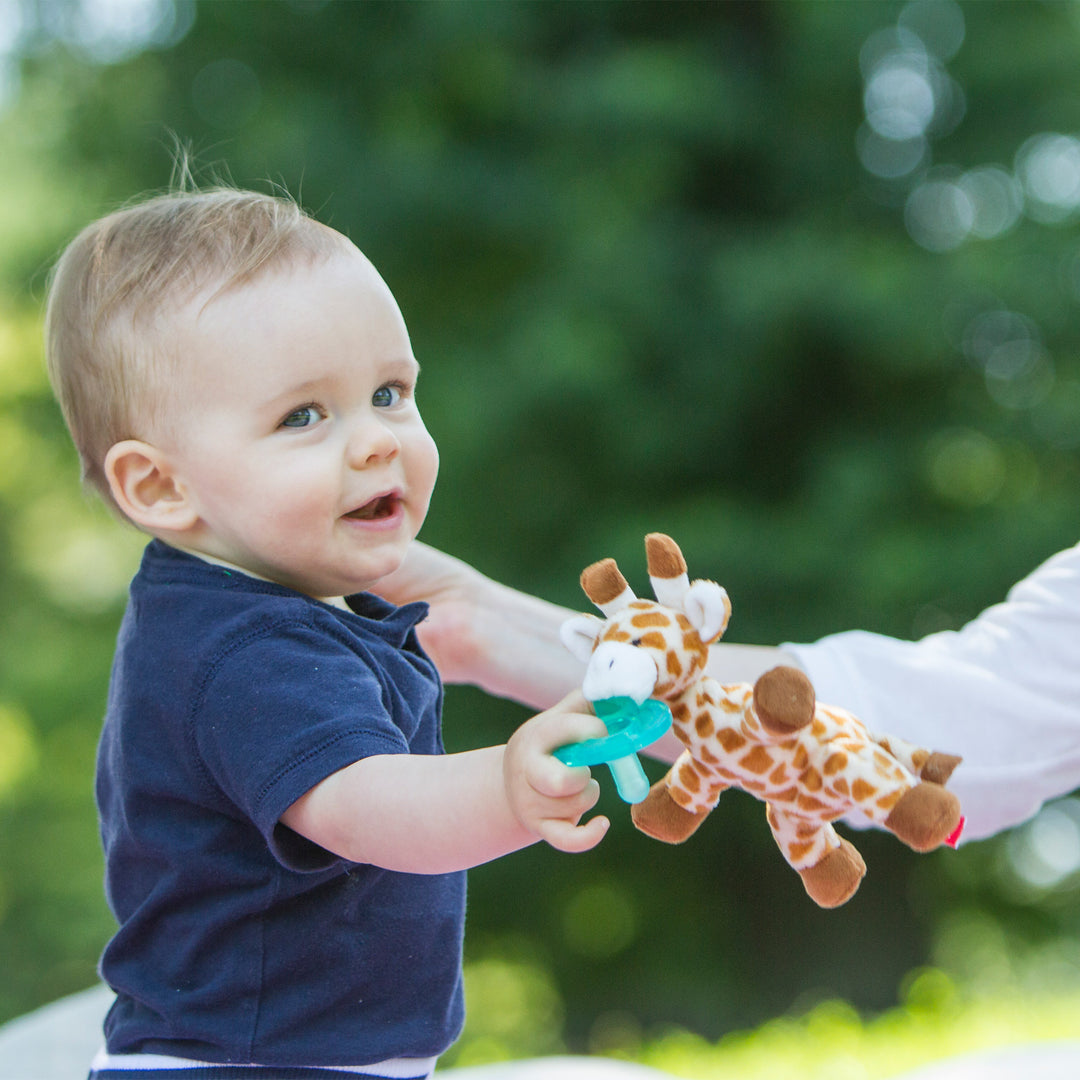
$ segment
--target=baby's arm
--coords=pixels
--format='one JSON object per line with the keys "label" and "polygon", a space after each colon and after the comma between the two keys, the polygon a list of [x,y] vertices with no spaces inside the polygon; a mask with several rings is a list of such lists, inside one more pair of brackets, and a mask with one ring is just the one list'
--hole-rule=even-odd
{"label": "baby's arm", "polygon": [[574,695],[522,725],[506,744],[452,755],[382,755],[365,758],[329,776],[283,813],[282,823],[317,844],[349,860],[409,873],[441,873],[473,867],[544,839],[558,849],[576,853],[590,849],[604,837],[608,820],[598,815],[581,826],[580,817],[595,805],[599,789],[586,768],[567,768],[549,753],[560,745],[606,734],[603,723],[589,713],[581,695]]}

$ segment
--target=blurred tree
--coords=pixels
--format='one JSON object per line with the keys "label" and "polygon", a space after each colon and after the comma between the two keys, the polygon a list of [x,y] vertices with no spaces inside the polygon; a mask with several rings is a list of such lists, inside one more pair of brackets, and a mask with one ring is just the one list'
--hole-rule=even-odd
{"label": "blurred tree", "polygon": [[[92,757],[113,632],[140,542],[77,494],[75,465],[40,371],[37,319],[48,262],[84,221],[168,180],[172,137],[190,143],[207,167],[249,187],[282,184],[371,255],[400,299],[425,371],[421,401],[444,465],[425,537],[518,586],[579,608],[578,570],[607,553],[643,582],[642,534],[660,528],[678,537],[694,572],[723,580],[736,604],[730,640],[807,639],[856,625],[909,637],[963,623],[1047,555],[1077,540],[1080,427],[1080,246],[1080,115],[1074,80],[1080,33],[1073,3],[591,2],[236,2],[11,0],[0,8],[0,172],[6,197],[0,221],[0,700],[0,1018],[87,983],[110,923],[101,898],[91,792]],[[605,790],[616,827],[597,854],[574,860],[537,847],[472,874],[469,952],[475,963],[510,954],[554,979],[572,1044],[607,1045],[627,1014],[646,1027],[679,1023],[709,1036],[836,995],[868,1010],[893,1004],[906,973],[932,959],[959,966],[958,912],[1002,931],[993,958],[1032,956],[1045,941],[1077,941],[1077,868],[1042,886],[1022,876],[1025,836],[917,858],[885,836],[862,839],[872,872],[854,902],[831,915],[814,910],[773,850],[756,801],[731,796],[689,846],[671,851],[643,840]],[[455,687],[445,719],[452,748],[503,738],[522,713]]]}

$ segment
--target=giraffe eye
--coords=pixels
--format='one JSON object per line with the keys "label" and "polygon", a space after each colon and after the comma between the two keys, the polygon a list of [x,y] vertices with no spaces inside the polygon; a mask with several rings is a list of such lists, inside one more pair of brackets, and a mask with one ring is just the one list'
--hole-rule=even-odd
{"label": "giraffe eye", "polygon": [[641,647],[643,638],[635,638],[631,640],[630,644],[635,647]]}

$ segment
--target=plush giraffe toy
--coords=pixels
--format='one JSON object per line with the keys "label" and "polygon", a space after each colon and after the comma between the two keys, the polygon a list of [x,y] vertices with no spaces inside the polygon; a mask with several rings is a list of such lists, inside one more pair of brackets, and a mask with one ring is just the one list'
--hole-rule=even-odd
{"label": "plush giraffe toy", "polygon": [[578,615],[563,624],[562,640],[587,666],[583,690],[590,701],[622,696],[640,703],[650,696],[670,705],[674,731],[685,748],[668,773],[631,812],[638,829],[667,843],[682,843],[696,830],[727,787],[740,787],[767,803],[767,820],[783,856],[799,874],[810,897],[825,909],[841,905],[855,893],[867,868],[853,844],[839,837],[830,823],[855,808],[919,852],[956,841],[963,824],[958,799],[943,786],[961,758],[917,748],[896,738],[872,735],[858,718],[841,709],[817,703],[810,681],[795,667],[776,667],[753,684],[721,685],[705,673],[709,645],[723,636],[732,610],[725,589],[712,581],[688,580],[686,563],[675,541],[661,533],[646,536],[647,566],[657,602],[637,600],[612,558],[589,566],[580,577],[584,591],[606,618]]}

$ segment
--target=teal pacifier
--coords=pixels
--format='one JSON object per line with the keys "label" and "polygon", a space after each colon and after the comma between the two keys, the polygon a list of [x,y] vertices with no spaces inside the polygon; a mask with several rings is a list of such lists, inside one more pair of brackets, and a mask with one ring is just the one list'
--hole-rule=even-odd
{"label": "teal pacifier", "polygon": [[649,790],[649,782],[636,753],[652,744],[669,730],[672,724],[672,715],[667,705],[650,697],[639,705],[630,697],[618,696],[592,702],[595,713],[606,725],[609,731],[606,736],[563,746],[553,752],[556,758],[571,767],[607,764],[614,779],[619,796],[627,803],[638,803],[644,800]]}

